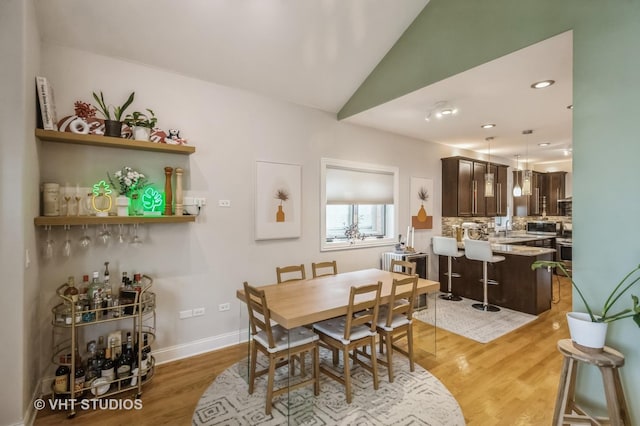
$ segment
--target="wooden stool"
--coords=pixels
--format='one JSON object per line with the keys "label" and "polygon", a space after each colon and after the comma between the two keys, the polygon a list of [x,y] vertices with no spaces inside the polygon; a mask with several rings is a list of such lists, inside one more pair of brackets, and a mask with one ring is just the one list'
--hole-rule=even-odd
{"label": "wooden stool", "polygon": [[[558,349],[564,357],[553,421],[553,426],[559,426],[578,421],[587,421],[592,425],[601,425],[604,420],[614,426],[631,425],[619,374],[618,367],[624,366],[624,355],[612,348],[605,346],[603,352],[593,353],[580,350],[575,347],[570,339],[563,339],[558,342]],[[575,386],[578,361],[597,366],[602,374],[609,418],[593,417],[585,412],[575,401]]]}

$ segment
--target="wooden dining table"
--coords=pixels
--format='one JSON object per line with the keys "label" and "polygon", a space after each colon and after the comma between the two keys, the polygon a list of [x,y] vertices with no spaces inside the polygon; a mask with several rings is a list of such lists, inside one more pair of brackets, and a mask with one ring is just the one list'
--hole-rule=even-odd
{"label": "wooden dining table", "polygon": [[[380,300],[381,305],[389,302],[393,279],[402,279],[408,277],[404,274],[376,269],[365,269],[308,279],[291,281],[283,283],[259,286],[259,290],[264,290],[272,319],[287,329],[310,324],[346,314],[348,306],[351,287],[377,283],[381,280],[382,284]],[[417,294],[437,292],[441,283],[421,278],[418,281]],[[238,299],[246,302],[244,289],[239,289],[236,294]]]}

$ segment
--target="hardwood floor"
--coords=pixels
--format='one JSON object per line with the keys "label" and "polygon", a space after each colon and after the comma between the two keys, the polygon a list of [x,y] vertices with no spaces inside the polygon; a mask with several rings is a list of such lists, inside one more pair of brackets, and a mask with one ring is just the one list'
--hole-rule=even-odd
{"label": "hardwood floor", "polygon": [[[562,358],[556,347],[557,341],[569,336],[564,314],[571,308],[571,283],[565,279],[560,284],[560,301],[536,320],[488,344],[482,344],[439,329],[436,334],[437,357],[428,352],[433,346],[430,328],[417,320],[415,328],[415,354],[417,363],[439,378],[459,402],[468,425],[547,425],[551,423],[561,366]],[[144,388],[141,410],[78,411],[75,418],[67,420],[65,414],[46,409],[38,413],[35,424],[40,426],[65,424],[74,425],[189,425],[198,399],[218,374],[246,355],[246,345],[241,345],[158,366],[154,381]],[[558,296],[558,284],[554,276],[554,301]]]}

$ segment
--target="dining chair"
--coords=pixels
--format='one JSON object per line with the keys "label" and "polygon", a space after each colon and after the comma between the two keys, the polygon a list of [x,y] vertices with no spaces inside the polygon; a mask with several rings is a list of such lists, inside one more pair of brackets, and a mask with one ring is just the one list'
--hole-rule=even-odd
{"label": "dining chair", "polygon": [[[343,377],[342,377],[320,364],[320,371],[345,386],[346,401],[351,404],[352,398],[352,391],[350,359],[367,370],[373,374],[373,386],[376,391],[379,384],[375,346],[376,338],[376,319],[378,315],[380,295],[382,282],[378,281],[377,283],[350,288],[350,294],[347,315],[327,320],[314,324],[313,328],[319,336],[321,342],[332,348],[340,350],[343,355]],[[369,358],[370,364],[363,361],[360,356]],[[370,346],[370,352],[366,351],[366,346]]]}
{"label": "dining chair", "polygon": [[[278,324],[272,325],[270,315],[264,290],[260,290],[244,282],[244,289],[249,316],[251,333],[250,346],[249,395],[254,392],[255,378],[268,373],[265,409],[266,416],[271,414],[273,398],[279,395],[309,384],[314,383],[314,395],[319,395],[319,360],[318,335],[308,328],[300,327],[288,330]],[[313,368],[312,377],[275,389],[275,369],[288,364],[293,368],[290,362],[293,355],[303,357],[305,352],[312,352]],[[267,368],[256,372],[258,350],[270,360]]]}
{"label": "dining chair", "polygon": [[[281,283],[285,282],[298,280],[302,280],[306,279],[305,269],[304,264],[299,265],[295,265],[282,267],[276,267],[277,279],[277,283]],[[283,274],[300,274],[291,278],[283,279]]]}
{"label": "dining chair", "polygon": [[416,263],[414,262],[405,261],[396,259],[391,259],[390,270],[392,272],[401,273],[407,275],[414,275],[416,272]]}
{"label": "dining chair", "polygon": [[[312,263],[312,273],[314,279],[321,276],[333,275],[337,275],[337,263],[334,259],[333,261],[322,262],[316,263]],[[326,271],[323,273],[318,273],[318,269],[326,269],[328,268],[332,268],[331,271]]]}
{"label": "dining chair", "polygon": [[[406,356],[409,360],[411,373],[415,370],[413,352],[413,335],[412,331],[413,319],[413,308],[416,295],[418,280],[418,275],[414,275],[403,279],[393,279],[389,303],[380,307],[376,323],[376,327],[377,331],[380,336],[379,343],[379,351],[382,355],[386,348],[386,360],[378,360],[379,363],[386,366],[388,370],[389,382],[394,382],[394,377],[392,357],[394,350]],[[395,342],[406,337],[407,341],[407,349],[397,346]]]}

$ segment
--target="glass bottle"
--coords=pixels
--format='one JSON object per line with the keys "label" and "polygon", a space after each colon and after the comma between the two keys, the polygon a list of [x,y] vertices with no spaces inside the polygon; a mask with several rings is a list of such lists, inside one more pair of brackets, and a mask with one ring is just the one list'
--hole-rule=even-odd
{"label": "glass bottle", "polygon": [[78,296],[79,292],[77,288],[75,286],[75,281],[73,276],[69,276],[67,282],[68,286],[65,290],[64,292],[64,296],[71,299],[74,304],[78,301]]}
{"label": "glass bottle", "polygon": [[110,382],[115,381],[115,366],[113,358],[114,354],[113,348],[114,344],[113,339],[109,342],[109,346],[105,350],[105,359],[102,365],[101,370],[101,376]]}
{"label": "glass bottle", "polygon": [[70,368],[65,364],[66,360],[63,355],[60,359],[60,364],[55,373],[55,377],[54,388],[55,393],[64,393],[69,391],[69,382]]}

